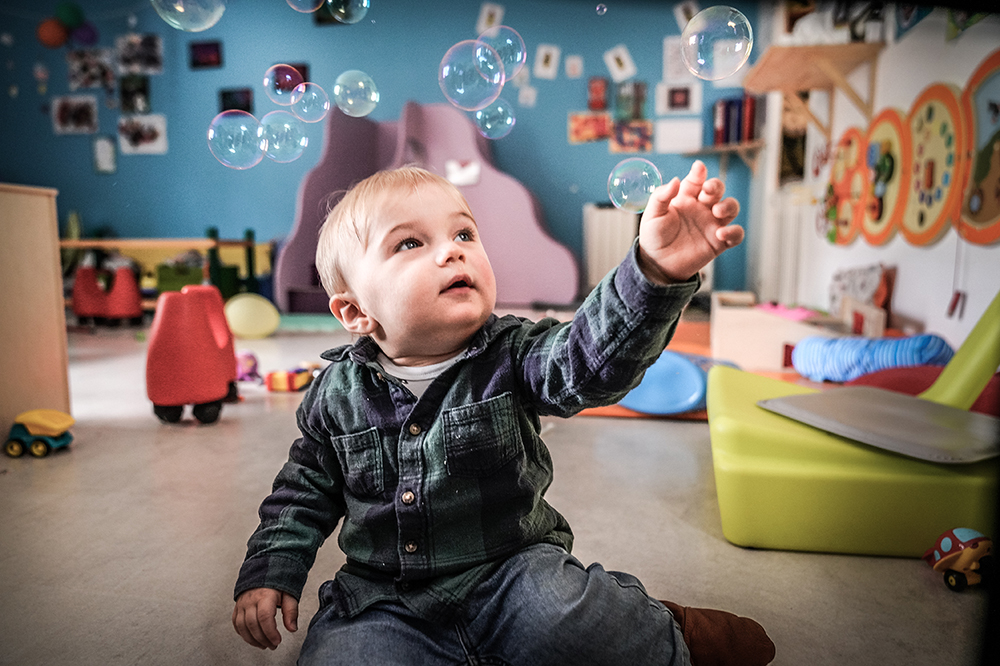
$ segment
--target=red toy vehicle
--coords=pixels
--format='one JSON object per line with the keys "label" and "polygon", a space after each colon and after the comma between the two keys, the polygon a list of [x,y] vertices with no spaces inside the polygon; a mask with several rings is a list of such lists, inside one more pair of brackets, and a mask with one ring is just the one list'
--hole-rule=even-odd
{"label": "red toy vehicle", "polygon": [[960,591],[969,585],[974,585],[991,575],[993,566],[992,543],[990,538],[975,530],[967,528],[957,528],[947,531],[939,537],[935,546],[925,552],[923,559],[936,571],[944,573],[945,584],[953,591]]}
{"label": "red toy vehicle", "polygon": [[148,398],[153,402],[155,415],[162,421],[174,424],[181,419],[185,405],[192,404],[194,417],[200,422],[206,424],[215,422],[220,417],[223,401],[238,401],[236,389],[237,368],[233,337],[225,317],[221,294],[216,287],[208,285],[188,285],[179,292],[164,292],[159,298],[149,336],[146,373]]}

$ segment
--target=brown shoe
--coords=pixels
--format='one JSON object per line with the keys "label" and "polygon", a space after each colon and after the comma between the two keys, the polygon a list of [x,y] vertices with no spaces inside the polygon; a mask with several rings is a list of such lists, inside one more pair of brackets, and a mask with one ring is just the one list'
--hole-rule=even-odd
{"label": "brown shoe", "polygon": [[684,607],[668,601],[661,601],[671,612],[680,628],[691,655],[692,666],[764,666],[774,659],[775,647],[760,624],[749,618],[740,617],[731,613],[719,610]]}

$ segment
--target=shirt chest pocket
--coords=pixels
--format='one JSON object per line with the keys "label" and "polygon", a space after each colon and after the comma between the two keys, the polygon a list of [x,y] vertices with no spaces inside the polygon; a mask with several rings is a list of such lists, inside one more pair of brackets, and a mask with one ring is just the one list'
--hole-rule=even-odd
{"label": "shirt chest pocket", "polygon": [[512,394],[505,393],[493,398],[442,412],[442,419],[447,471],[450,476],[463,477],[489,476],[522,453],[523,447],[517,422]]}
{"label": "shirt chest pocket", "polygon": [[373,427],[359,433],[344,435],[333,438],[331,442],[339,459],[347,488],[356,496],[371,496],[380,494],[384,491],[383,460],[380,439],[377,428]]}

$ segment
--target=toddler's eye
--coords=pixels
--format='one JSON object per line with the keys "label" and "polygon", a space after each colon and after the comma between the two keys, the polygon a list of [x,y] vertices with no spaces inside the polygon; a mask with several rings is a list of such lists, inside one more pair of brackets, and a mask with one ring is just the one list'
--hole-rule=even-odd
{"label": "toddler's eye", "polygon": [[416,240],[412,238],[408,238],[400,242],[396,249],[397,251],[406,250],[411,250],[419,247],[420,243]]}
{"label": "toddler's eye", "polygon": [[473,231],[467,229],[460,232],[456,235],[456,240],[467,242],[474,239]]}

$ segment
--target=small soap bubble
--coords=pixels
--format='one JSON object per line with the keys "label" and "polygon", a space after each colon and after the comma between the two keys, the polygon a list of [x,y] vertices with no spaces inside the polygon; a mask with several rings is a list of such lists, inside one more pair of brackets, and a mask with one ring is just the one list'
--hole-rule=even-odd
{"label": "small soap bubble", "polygon": [[267,114],[260,120],[266,142],[265,155],[274,162],[285,163],[298,159],[303,153],[308,143],[308,138],[305,133],[305,125],[289,111],[279,110]]}
{"label": "small soap bubble", "polygon": [[598,4],[596,7],[596,12],[599,16],[603,16],[607,11],[607,6],[604,4]]}
{"label": "small soap bubble", "polygon": [[512,106],[501,97],[475,113],[475,123],[480,134],[488,139],[499,139],[508,135],[515,125],[516,120]]}
{"label": "small soap bubble", "polygon": [[263,80],[263,86],[268,97],[277,104],[288,107],[292,102],[292,93],[298,85],[304,82],[302,75],[296,68],[286,64],[275,64],[266,71]]}
{"label": "small soap bubble", "polygon": [[608,183],[608,193],[612,203],[618,208],[632,212],[639,213],[644,210],[653,191],[662,184],[662,177],[656,166],[651,162],[642,158],[628,158],[618,163],[614,168],[609,176]]}
{"label": "small soap bubble", "polygon": [[203,31],[213,26],[218,22],[225,10],[225,0],[151,0],[151,4],[164,21],[176,29],[189,32],[198,32]]}
{"label": "small soap bubble", "polygon": [[497,99],[503,87],[505,80],[504,66],[497,51],[485,43],[474,40],[465,40],[456,44],[449,49],[439,65],[438,74],[439,85],[446,98],[455,106],[466,111],[473,111],[483,108]]}
{"label": "small soap bubble", "polygon": [[507,26],[499,25],[488,29],[481,33],[477,41],[484,43],[496,51],[503,65],[505,79],[510,80],[524,67],[527,59],[527,53],[523,39],[517,31]]}
{"label": "small soap bubble", "polygon": [[342,23],[349,24],[353,24],[359,22],[366,15],[370,5],[370,0],[326,0],[327,8],[336,20]]}
{"label": "small soap bubble", "polygon": [[286,0],[288,5],[297,12],[304,13],[310,13],[316,11],[324,4],[325,0]]}
{"label": "small soap bubble", "polygon": [[682,32],[681,44],[681,54],[687,68],[696,76],[705,80],[719,80],[732,75],[746,63],[753,45],[753,33],[751,25],[744,15],[736,9],[726,6],[714,6],[701,11],[690,20]]}
{"label": "small soap bubble", "polygon": [[262,160],[267,143],[264,134],[262,124],[251,114],[241,110],[228,110],[219,114],[212,120],[207,133],[209,148],[214,157],[225,166],[239,170],[250,169]]}
{"label": "small soap bubble", "polygon": [[333,89],[334,100],[337,105],[345,114],[355,117],[366,116],[374,110],[380,99],[380,95],[372,79],[365,72],[358,70],[349,70],[342,73],[336,80]]}
{"label": "small soap bubble", "polygon": [[291,97],[291,110],[294,115],[305,122],[317,122],[325,118],[331,106],[329,97],[323,88],[317,84],[310,82],[306,82],[298,85],[293,91]]}

